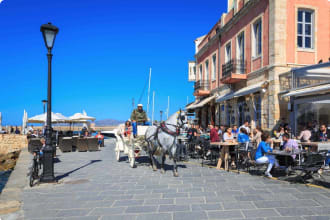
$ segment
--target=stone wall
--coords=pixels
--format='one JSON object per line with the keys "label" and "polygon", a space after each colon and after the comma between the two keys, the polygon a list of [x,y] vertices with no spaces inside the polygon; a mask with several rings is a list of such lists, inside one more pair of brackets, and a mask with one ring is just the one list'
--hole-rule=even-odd
{"label": "stone wall", "polygon": [[27,137],[25,135],[7,134],[1,134],[0,137],[0,155],[2,154],[6,154],[12,152],[20,150],[23,148],[27,147],[28,143],[27,141]]}

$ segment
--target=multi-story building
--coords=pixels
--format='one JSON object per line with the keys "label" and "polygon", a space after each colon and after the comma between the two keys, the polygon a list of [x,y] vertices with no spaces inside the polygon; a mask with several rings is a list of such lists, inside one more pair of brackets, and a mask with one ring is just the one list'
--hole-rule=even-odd
{"label": "multi-story building", "polygon": [[289,121],[288,99],[281,97],[280,75],[290,72],[292,68],[329,61],[330,53],[330,1],[325,0],[228,0],[228,11],[222,15],[220,19],[206,35],[195,40],[196,52],[194,61],[189,61],[189,79],[195,82],[194,90],[195,102],[186,107],[189,111],[195,111],[196,117],[202,126],[209,124],[240,125],[246,120],[250,121],[253,127],[258,125],[265,129],[271,129],[282,120]]}

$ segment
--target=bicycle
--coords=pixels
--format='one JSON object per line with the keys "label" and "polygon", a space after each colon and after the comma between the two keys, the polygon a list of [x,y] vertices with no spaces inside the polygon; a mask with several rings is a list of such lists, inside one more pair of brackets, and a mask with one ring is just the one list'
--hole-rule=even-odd
{"label": "bicycle", "polygon": [[40,150],[34,150],[33,153],[33,163],[31,169],[29,181],[30,187],[33,187],[34,180],[39,179],[39,171],[41,168],[41,163]]}

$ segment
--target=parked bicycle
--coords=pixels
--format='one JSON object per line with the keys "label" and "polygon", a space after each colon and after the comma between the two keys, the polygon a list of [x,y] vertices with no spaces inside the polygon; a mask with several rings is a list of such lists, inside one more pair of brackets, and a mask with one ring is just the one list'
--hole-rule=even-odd
{"label": "parked bicycle", "polygon": [[39,179],[40,178],[39,174],[39,170],[40,170],[42,165],[41,161],[41,157],[40,150],[34,150],[33,153],[33,161],[31,169],[29,181],[30,187],[33,187],[34,183],[34,181]]}

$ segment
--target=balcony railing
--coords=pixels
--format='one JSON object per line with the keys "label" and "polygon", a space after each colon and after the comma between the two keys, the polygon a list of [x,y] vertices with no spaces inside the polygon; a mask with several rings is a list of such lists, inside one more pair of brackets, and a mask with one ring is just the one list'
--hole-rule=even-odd
{"label": "balcony railing", "polygon": [[200,90],[205,90],[205,91],[209,90],[209,82],[204,80],[198,80],[197,82],[196,80],[194,87],[195,91]]}
{"label": "balcony railing", "polygon": [[231,76],[232,73],[237,74],[245,74],[246,72],[246,61],[244,60],[237,59],[233,59],[228,62],[222,65],[222,78],[227,78],[225,77]]}

